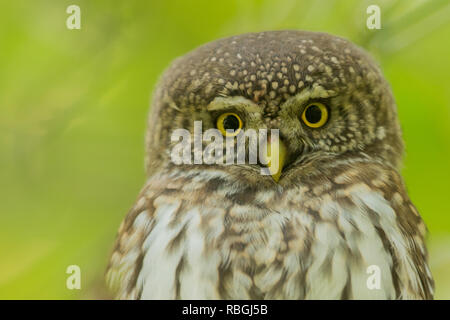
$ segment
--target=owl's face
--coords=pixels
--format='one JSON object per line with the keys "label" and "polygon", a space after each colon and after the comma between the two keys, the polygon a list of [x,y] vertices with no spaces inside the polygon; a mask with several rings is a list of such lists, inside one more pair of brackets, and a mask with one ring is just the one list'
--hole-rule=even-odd
{"label": "owl's face", "polygon": [[[322,161],[350,161],[363,158],[386,163],[394,167],[399,165],[403,148],[394,102],[388,85],[375,64],[362,50],[345,40],[327,34],[295,31],[282,31],[242,35],[209,43],[176,60],[163,76],[154,98],[147,137],[148,153],[148,170],[151,174],[161,168],[175,165],[170,161],[171,135],[175,129],[185,128],[194,135],[194,121],[201,121],[203,131],[216,127],[224,136],[232,137],[240,131],[268,129],[278,129],[280,137],[280,155],[282,168],[271,177],[260,175],[259,164],[209,165],[219,170],[224,170],[249,183],[261,185],[288,184],[301,172],[307,173],[308,167],[319,171]],[[223,157],[227,154],[224,148]]]}

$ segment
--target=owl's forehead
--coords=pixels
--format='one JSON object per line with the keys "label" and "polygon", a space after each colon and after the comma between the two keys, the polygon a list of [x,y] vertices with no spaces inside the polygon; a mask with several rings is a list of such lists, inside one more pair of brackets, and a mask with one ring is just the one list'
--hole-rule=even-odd
{"label": "owl's forehead", "polygon": [[363,51],[349,42],[341,38],[322,33],[298,31],[277,31],[247,34],[219,40],[205,45],[176,60],[163,77],[163,87],[167,94],[179,107],[190,106],[204,107],[217,96],[242,96],[263,106],[265,115],[271,118],[276,116],[282,103],[293,96],[308,88],[320,87],[327,91],[342,91],[359,84],[364,85],[370,79],[378,78],[377,68]]}

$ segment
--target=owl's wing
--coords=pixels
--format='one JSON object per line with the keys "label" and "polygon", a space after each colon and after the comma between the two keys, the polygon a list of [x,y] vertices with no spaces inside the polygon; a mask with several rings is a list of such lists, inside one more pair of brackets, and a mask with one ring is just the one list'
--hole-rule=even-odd
{"label": "owl's wing", "polygon": [[[150,178],[141,192],[135,205],[130,211],[121,226],[106,274],[107,282],[117,299],[174,299],[182,297],[190,297],[194,299],[220,299],[216,289],[217,269],[222,262],[222,257],[211,246],[211,239],[204,229],[211,225],[217,226],[217,233],[210,236],[220,235],[223,225],[223,198],[213,197],[211,190],[221,184],[215,179],[211,179],[207,172],[184,175],[182,171],[177,178],[170,174],[157,175]],[[209,254],[198,256],[207,249]],[[184,278],[181,284],[180,277]]]}
{"label": "owl's wing", "polygon": [[[393,257],[393,263],[392,276],[397,294],[397,299],[432,299],[434,292],[434,282],[428,264],[428,254],[425,243],[427,232],[426,226],[420,215],[408,196],[403,180],[399,174],[394,170],[390,170],[385,172],[387,179],[384,185],[378,190],[383,190],[384,197],[387,201],[387,203],[372,201],[375,199],[373,193],[362,195],[360,198],[369,211],[378,214],[378,221],[380,229],[380,234],[384,241],[388,243],[388,247]],[[377,188],[376,184],[382,181],[378,176],[378,180],[372,180],[373,188]]]}
{"label": "owl's wing", "polygon": [[[434,291],[434,282],[428,264],[428,254],[425,242],[427,233],[427,229],[425,224],[416,208],[410,200],[400,176],[396,175],[394,179],[397,183],[391,184],[391,189],[389,193],[390,200],[389,204],[395,214],[398,228],[401,234],[406,241],[401,241],[401,236],[397,238],[394,232],[390,233],[389,225],[384,227],[385,237],[389,240],[391,253],[394,258],[394,264],[392,274],[394,282],[397,286],[398,295],[397,299],[433,299]],[[371,203],[367,201],[367,205],[370,209]]]}
{"label": "owl's wing", "polygon": [[[181,243],[195,255],[205,244],[204,239],[196,237],[198,233],[197,224],[206,219],[206,216],[215,214],[214,207],[220,205],[218,201],[214,201],[214,206],[210,205],[206,206],[209,210],[204,213],[201,209],[206,198],[210,198],[207,185],[201,183],[196,178],[183,176],[175,178],[169,174],[156,174],[148,179],[135,204],[120,226],[114,249],[106,273],[107,284],[117,299],[177,299],[180,295],[180,291],[190,290],[189,296],[214,297],[214,293],[209,294],[209,282],[205,281],[205,286],[202,286],[202,279],[210,279],[198,268],[188,271],[184,279],[185,286],[179,286],[178,275],[185,264]],[[184,238],[187,233],[193,236],[188,239]],[[200,261],[209,261],[206,257]]]}
{"label": "owl's wing", "polygon": [[[335,239],[339,237],[353,257],[360,257],[360,261],[371,266],[373,262],[380,267],[385,283],[386,297],[401,299],[433,299],[434,283],[430,270],[427,263],[427,250],[425,244],[427,229],[417,210],[410,200],[401,176],[393,169],[377,164],[355,164],[343,168],[337,174],[331,183],[335,196],[332,201],[324,201],[321,208],[316,213],[324,219],[323,212],[334,212],[331,225],[336,227]],[[358,264],[350,265],[358,260],[347,260],[341,264],[349,266],[350,273],[343,277],[351,279],[351,288],[354,292],[349,297],[357,298],[367,293],[366,280],[368,276],[365,270],[366,266],[360,271]],[[333,260],[338,258],[341,247],[336,247]],[[323,236],[323,240],[317,242],[318,247],[331,236]],[[320,282],[320,275],[315,278],[316,283]],[[321,230],[318,223],[315,230]],[[324,295],[323,291],[315,295]],[[357,236],[361,233],[365,236]],[[340,286],[345,287],[345,283]]]}
{"label": "owl's wing", "polygon": [[153,213],[154,211],[152,199],[152,190],[151,186],[148,182],[139,195],[136,202],[120,225],[114,248],[110,260],[106,273],[106,281],[109,288],[117,299],[138,299],[140,294],[140,289],[137,285],[137,281],[144,255],[142,246],[145,238],[151,229],[153,221]]}

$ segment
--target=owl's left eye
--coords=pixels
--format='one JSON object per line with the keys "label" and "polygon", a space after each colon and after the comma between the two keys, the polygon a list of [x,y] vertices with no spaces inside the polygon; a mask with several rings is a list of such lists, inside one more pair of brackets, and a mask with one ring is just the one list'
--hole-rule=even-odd
{"label": "owl's left eye", "polygon": [[327,122],[328,118],[328,111],[327,107],[323,104],[318,102],[314,102],[314,103],[309,104],[304,110],[301,117],[303,121],[308,127],[315,128],[319,128],[323,126]]}
{"label": "owl's left eye", "polygon": [[241,130],[243,126],[243,123],[240,117],[235,113],[234,113],[228,112],[230,113],[225,113],[219,116],[216,122],[216,126],[222,134],[223,135],[227,137],[233,137],[237,135]]}

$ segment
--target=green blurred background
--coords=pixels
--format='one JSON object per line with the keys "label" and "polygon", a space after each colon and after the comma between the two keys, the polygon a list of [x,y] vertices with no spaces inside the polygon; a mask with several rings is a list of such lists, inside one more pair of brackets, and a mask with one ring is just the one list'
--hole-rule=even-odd
{"label": "green blurred background", "polygon": [[[430,229],[429,243],[431,267],[435,277],[437,298],[450,298],[450,169],[450,93],[449,86],[450,64],[450,6],[448,1],[331,1],[262,1],[235,0],[219,1],[75,1],[39,1],[2,1],[0,15],[0,298],[75,299],[104,297],[103,274],[119,223],[135,199],[144,181],[144,135],[151,92],[160,74],[170,61],[203,43],[222,37],[246,32],[281,29],[302,29],[328,32],[345,37],[364,47],[375,56],[392,86],[397,102],[407,148],[403,172],[412,198]],[[82,290],[66,290],[66,267],[72,264],[80,265],[82,274]],[[366,7],[377,3],[381,8],[382,30],[367,30],[366,25]],[[72,4],[81,6],[81,30],[66,29],[67,6]]]}

